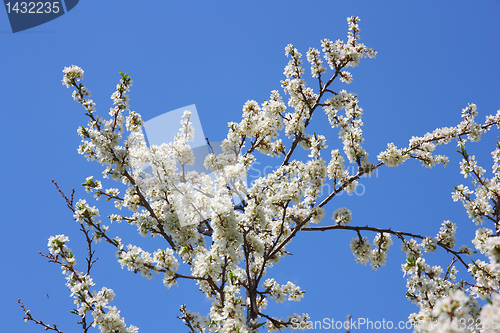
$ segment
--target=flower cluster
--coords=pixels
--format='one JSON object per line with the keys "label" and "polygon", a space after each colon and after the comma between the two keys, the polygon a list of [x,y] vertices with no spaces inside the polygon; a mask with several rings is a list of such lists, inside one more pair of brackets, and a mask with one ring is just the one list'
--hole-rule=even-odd
{"label": "flower cluster", "polygon": [[380,233],[375,236],[373,243],[374,245],[373,250],[367,238],[359,236],[352,239],[350,244],[350,248],[355,258],[356,262],[361,263],[365,265],[369,262],[371,262],[371,266],[375,271],[380,267],[385,265],[387,254],[389,248],[393,243],[390,234]]}
{"label": "flower cluster", "polygon": [[179,264],[173,253],[172,249],[158,250],[152,255],[146,251],[144,251],[139,247],[131,245],[128,245],[126,251],[120,246],[116,254],[119,262],[122,268],[126,266],[129,271],[137,272],[141,272],[141,275],[151,279],[152,277],[152,272],[158,273],[163,270],[164,274],[164,284],[169,287],[175,283],[175,273]]}
{"label": "flower cluster", "polygon": [[[494,115],[488,116],[485,124],[481,125],[475,122],[475,117],[477,114],[477,109],[475,104],[470,104],[462,110],[462,116],[464,120],[454,127],[449,127],[439,128],[431,132],[427,133],[422,137],[416,137],[414,136],[410,139],[408,148],[399,149],[392,143],[388,143],[388,149],[378,154],[378,159],[389,166],[396,166],[406,161],[411,157],[422,161],[422,165],[430,168],[441,163],[445,165],[448,163],[448,157],[443,155],[433,155],[434,150],[436,149],[437,145],[450,143],[452,139],[457,139],[459,146],[463,146],[467,140],[474,142],[478,141],[483,133],[487,131],[495,124],[500,129],[500,110]],[[475,166],[470,166],[461,172],[468,173]]]}
{"label": "flower cluster", "polygon": [[336,224],[339,225],[345,225],[349,224],[352,220],[352,212],[348,209],[345,207],[341,207],[334,211],[333,215],[332,217]]}
{"label": "flower cluster", "polygon": [[269,293],[271,298],[276,300],[277,304],[283,302],[286,298],[285,294],[288,294],[288,301],[299,301],[303,297],[305,292],[300,289],[300,288],[289,281],[287,284],[280,286],[274,279],[270,278],[265,281],[263,285],[266,289],[264,291]]}
{"label": "flower cluster", "polygon": [[349,27],[348,38],[347,43],[344,43],[340,40],[333,42],[327,39],[322,40],[322,46],[325,57],[331,69],[338,69],[344,67],[353,67],[357,66],[362,58],[367,57],[374,58],[377,52],[367,47],[363,44],[359,42],[359,33],[360,31],[358,23],[360,21],[359,17],[353,16],[347,19]]}
{"label": "flower cluster", "polygon": [[[460,164],[461,173],[465,176],[463,178],[472,177],[472,182],[475,186],[475,190],[470,190],[467,186],[459,185],[452,194],[453,201],[461,200],[470,218],[478,225],[483,223],[485,217],[491,220],[495,219],[495,211],[489,200],[499,200],[495,199],[500,192],[500,169],[498,165],[500,158],[500,149],[498,148],[492,152],[493,162],[493,176],[491,179],[484,177],[485,169],[479,166],[476,161],[474,156],[469,156],[463,145],[461,145],[461,152],[463,158]],[[500,230],[498,223],[497,225],[497,231]],[[473,194],[476,198],[472,197]]]}
{"label": "flower cluster", "polygon": [[482,323],[483,333],[496,333],[500,328],[499,317],[500,319],[500,294],[497,293],[492,296],[489,303],[484,306],[481,311],[480,318],[480,322]]}
{"label": "flower cluster", "polygon": [[[435,238],[425,237],[420,245],[414,240],[404,245],[403,249],[407,255],[407,263],[402,266],[404,273],[410,275],[407,282],[407,297],[420,306],[420,312],[410,315],[410,320],[423,332],[469,332],[470,325],[458,325],[465,322],[481,323],[472,327],[473,332],[492,332],[500,328],[497,317],[492,314],[500,313],[498,298],[500,290],[500,239],[490,228],[478,228],[472,242],[477,250],[488,258],[489,262],[480,259],[472,260],[468,266],[460,256],[462,254],[473,255],[474,251],[463,244],[457,253],[453,249],[456,244],[456,225],[449,221],[444,221],[438,234]],[[474,192],[464,185],[457,186],[452,194],[453,201],[462,200],[471,220],[478,224],[483,222],[482,216],[493,221],[498,231],[499,221],[492,208],[489,201],[493,201],[497,208],[500,191],[498,187],[498,159],[496,150],[492,153],[494,160],[493,179],[484,178],[484,169],[477,165],[475,158],[468,155],[463,142],[459,142],[460,152],[463,157],[460,167],[465,177],[472,176],[472,181],[476,188]],[[430,267],[422,256],[422,248],[427,252],[434,252],[438,245],[455,255],[466,268],[473,281],[455,282],[458,270],[451,264],[443,277],[443,269],[439,266]],[[469,105],[462,116],[470,121],[476,114],[475,107]],[[489,304],[481,308],[477,299],[488,299]],[[479,135],[478,131],[471,139],[475,140]],[[471,199],[472,193],[476,193],[476,200]]]}
{"label": "flower cluster", "polygon": [[[342,90],[334,96],[329,98],[325,104],[324,109],[333,128],[340,127],[339,136],[342,141],[344,152],[350,162],[354,161],[360,166],[366,167],[371,165],[367,159],[369,154],[362,148],[363,139],[361,126],[364,126],[361,118],[363,114],[363,109],[359,107],[359,101],[356,95]],[[345,115],[338,114],[341,109],[345,109]]]}
{"label": "flower cluster", "polygon": [[456,244],[456,240],[455,236],[456,232],[456,225],[450,221],[443,221],[442,225],[436,238],[437,242],[439,242],[446,247],[450,249],[454,248]]}
{"label": "flower cluster", "polygon": [[432,311],[432,316],[437,319],[430,323],[421,324],[417,327],[424,332],[469,332],[467,325],[460,325],[460,323],[466,323],[472,319],[470,312],[471,299],[461,290],[456,290],[451,292],[448,296],[437,301]]}
{"label": "flower cluster", "polygon": [[114,306],[109,305],[115,295],[113,290],[103,287],[100,291],[90,290],[95,284],[89,275],[78,271],[75,267],[76,261],[71,251],[66,244],[69,240],[68,236],[60,235],[55,236],[50,236],[48,244],[51,261],[60,264],[64,274],[66,275],[66,285],[69,289],[77,307],[77,313],[84,319],[86,312],[91,311],[93,319],[92,326],[98,326],[101,333],[134,333],[138,332],[138,328],[132,325],[127,328],[125,323],[124,318],[119,315],[120,311]]}
{"label": "flower cluster", "polygon": [[64,75],[63,77],[62,84],[66,86],[68,88],[75,82],[83,79],[84,73],[84,72],[80,67],[73,65],[70,67],[65,67],[63,71]]}
{"label": "flower cluster", "polygon": [[387,252],[389,251],[389,247],[393,244],[390,234],[379,233],[375,237],[373,242],[374,248],[372,249],[370,257],[371,261],[371,266],[375,271],[380,267],[385,265],[386,260],[387,256]]}
{"label": "flower cluster", "polygon": [[369,262],[371,253],[371,249],[370,244],[367,238],[365,237],[355,237],[351,240],[350,247],[350,248],[355,258],[356,262],[361,263],[366,265]]}

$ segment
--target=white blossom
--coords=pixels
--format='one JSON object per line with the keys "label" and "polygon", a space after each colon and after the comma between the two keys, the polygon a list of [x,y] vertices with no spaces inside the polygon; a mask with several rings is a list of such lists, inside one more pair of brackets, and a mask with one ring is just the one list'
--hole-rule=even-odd
{"label": "white blossom", "polygon": [[[163,284],[170,289],[182,278],[192,279],[213,304],[205,317],[189,310],[185,304],[180,307],[181,319],[195,332],[256,332],[262,324],[271,332],[289,328],[309,329],[309,314],[276,318],[266,314],[268,301],[300,301],[306,292],[290,281],[282,285],[266,274],[288,254],[286,246],[303,232],[345,230],[356,234],[349,246],[357,263],[370,264],[374,271],[385,265],[392,240],[399,241],[407,260],[400,266],[407,279],[407,298],[418,306],[418,312],[409,317],[421,332],[461,332],[455,321],[481,318],[485,323],[498,319],[500,278],[500,243],[498,217],[498,199],[500,195],[500,144],[493,152],[493,176],[489,178],[474,156],[468,154],[465,148],[467,141],[477,142],[486,131],[500,124],[500,111],[487,117],[484,124],[475,123],[479,112],[473,103],[462,110],[462,120],[457,126],[438,128],[421,136],[412,136],[407,147],[399,148],[391,142],[377,156],[379,163],[371,163],[364,147],[363,112],[357,94],[342,89],[337,91],[330,85],[334,79],[350,84],[354,76],[346,69],[358,66],[362,58],[375,56],[376,52],[360,42],[359,17],[348,17],[348,41],[323,39],[320,49],[308,48],[306,58],[318,90],[307,84],[301,51],[291,44],[284,47],[288,62],[283,72],[285,78],[281,83],[287,102],[275,89],[262,104],[252,99],[243,104],[241,122],[228,122],[228,132],[217,153],[213,147],[203,162],[208,172],[187,171],[187,165],[193,165],[196,157],[191,145],[196,135],[189,111],[185,111],[173,142],[148,146],[142,128],[144,121],[139,113],[130,109],[129,92],[133,82],[129,75],[121,73],[121,78],[110,98],[113,103],[105,119],[98,115],[89,90],[81,83],[85,71],[75,65],[64,68],[63,85],[74,88],[72,96],[84,109],[89,121],[76,131],[82,140],[77,152],[103,165],[103,182],[91,175],[81,185],[97,199],[104,198],[122,212],[108,214],[109,221],[124,221],[136,227],[139,235],[163,238],[168,248],[152,249],[131,244],[125,246],[119,237],[110,236],[109,228],[100,221],[100,211],[85,200],[67,200],[75,219],[87,233],[88,242],[103,240],[113,246],[120,266],[150,279],[156,274],[163,273]],[[396,167],[411,159],[418,159],[426,168],[448,163],[448,157],[435,153],[438,146],[456,140],[462,159],[460,163],[461,174],[472,181],[473,187],[458,185],[452,195],[453,200],[462,202],[471,220],[477,224],[493,222],[495,229],[478,228],[472,242],[484,260],[476,258],[473,250],[463,244],[457,252],[457,224],[445,220],[435,237],[371,226],[352,226],[352,211],[346,207],[337,208],[333,213],[328,204],[341,192],[353,193],[360,184],[360,178],[381,166]],[[138,332],[135,326],[127,326],[118,309],[110,304],[116,294],[110,289],[93,290],[96,284],[88,272],[82,273],[75,268],[76,260],[67,245],[69,237],[59,235],[48,238],[49,259],[60,264],[78,314],[83,317],[89,310],[101,332]],[[258,158],[258,153],[273,157],[283,157],[278,167],[248,184],[242,180]],[[333,148],[328,153],[327,135],[314,132],[309,126],[318,112],[322,108],[333,131],[338,131],[339,141],[328,142]],[[453,255],[452,263],[446,266],[432,265],[424,258],[440,248]],[[470,278],[457,283],[460,264],[467,268]],[[333,226],[325,226],[321,224],[327,214],[332,214]],[[107,181],[118,181],[117,187],[103,188]],[[372,246],[364,234],[376,232]],[[491,301],[481,308],[477,299]],[[472,256],[471,263],[465,264],[464,255]],[[306,150],[305,154],[294,150],[299,146]],[[484,332],[494,332],[495,328],[489,327]],[[358,172],[347,171],[354,166]]]}
{"label": "white blossom", "polygon": [[350,210],[345,207],[340,207],[342,208],[339,208],[334,212],[332,217],[337,225],[346,225],[350,223],[352,219],[352,214]]}
{"label": "white blossom", "polygon": [[370,261],[371,252],[371,248],[367,238],[363,237],[355,237],[351,240],[350,247],[350,248],[352,252],[355,257],[356,262],[367,265],[366,264]]}

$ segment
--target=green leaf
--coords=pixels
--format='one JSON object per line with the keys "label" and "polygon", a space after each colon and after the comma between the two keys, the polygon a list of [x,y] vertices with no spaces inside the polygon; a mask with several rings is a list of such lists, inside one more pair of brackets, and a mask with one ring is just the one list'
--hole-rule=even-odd
{"label": "green leaf", "polygon": [[126,80],[130,78],[129,74],[128,73],[126,74],[122,73],[124,72],[119,72],[120,76],[121,74],[122,79],[126,81]]}

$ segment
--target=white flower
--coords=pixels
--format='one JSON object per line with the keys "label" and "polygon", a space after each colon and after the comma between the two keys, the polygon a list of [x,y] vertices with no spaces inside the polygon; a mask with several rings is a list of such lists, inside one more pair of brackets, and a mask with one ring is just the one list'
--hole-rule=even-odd
{"label": "white flower", "polygon": [[388,149],[387,150],[380,153],[377,157],[377,158],[385,164],[390,167],[397,166],[407,160],[410,156],[404,149],[397,149],[397,147],[392,143],[388,143],[387,145]]}
{"label": "white flower", "polygon": [[435,252],[435,251],[437,247],[437,239],[429,237],[425,237],[422,241],[421,247],[423,248],[425,252]]}
{"label": "white flower", "polygon": [[355,258],[355,262],[361,263],[365,265],[370,261],[371,251],[370,245],[366,237],[355,237],[351,240],[350,244],[350,248]]}
{"label": "white flower", "polygon": [[64,244],[69,241],[68,237],[62,234],[61,235],[51,236],[50,235],[48,243],[47,245],[51,254],[56,255],[60,254],[61,252],[65,253],[70,252],[70,249]]}
{"label": "white flower", "polygon": [[352,219],[352,214],[350,210],[345,207],[340,207],[342,208],[339,208],[334,212],[332,217],[335,221],[337,225],[346,225],[350,223]]}
{"label": "white flower", "polygon": [[456,324],[463,321],[466,322],[471,318],[469,306],[470,301],[468,296],[461,290],[457,290],[452,292],[446,297],[438,299],[432,311],[432,315],[438,319],[433,328],[435,332],[469,332],[466,326]]}
{"label": "white flower", "polygon": [[83,79],[84,72],[80,67],[73,65],[70,67],[65,67],[63,71],[64,75],[63,77],[62,84],[66,86],[66,87],[70,87],[73,83],[73,81],[75,82],[80,80]]}
{"label": "white flower", "polygon": [[480,314],[480,318],[484,333],[498,333],[500,330],[500,294],[494,293],[491,298],[490,303],[486,304],[482,309]]}
{"label": "white flower", "polygon": [[393,244],[390,234],[384,233],[378,233],[375,237],[373,242],[374,246],[370,254],[370,258],[371,262],[370,264],[373,269],[376,270],[380,267],[385,265],[386,260],[387,256],[387,252],[389,251],[389,247]]}

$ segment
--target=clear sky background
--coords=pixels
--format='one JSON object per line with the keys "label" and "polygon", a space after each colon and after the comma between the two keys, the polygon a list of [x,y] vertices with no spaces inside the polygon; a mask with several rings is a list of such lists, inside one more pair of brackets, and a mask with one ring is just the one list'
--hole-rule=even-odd
{"label": "clear sky background", "polygon": [[[0,89],[1,223],[0,318],[1,332],[40,332],[42,327],[22,322],[23,314],[16,301],[19,297],[36,318],[56,324],[64,332],[79,332],[75,316],[68,312],[74,307],[59,267],[48,263],[37,251],[47,252],[47,237],[63,233],[71,238],[70,244],[83,271],[85,252],[82,233],[51,181],[55,179],[67,194],[76,187],[76,198],[90,198],[80,185],[88,175],[100,176],[102,168],[77,154],[79,139],[75,129],[87,121],[82,108],[71,99],[71,90],[61,85],[63,67],[75,64],[85,69],[84,84],[91,90],[99,114],[105,117],[112,104],[110,99],[122,71],[132,76],[131,107],[148,120],[169,111],[195,103],[205,135],[212,141],[222,141],[227,131],[227,122],[240,120],[242,105],[251,98],[261,103],[275,88],[279,91],[286,59],[283,47],[292,42],[304,56],[309,47],[320,48],[320,39],[347,39],[347,15],[360,16],[361,42],[379,51],[376,59],[364,59],[353,71],[354,81],[350,85],[334,82],[333,89],[357,92],[364,115],[365,146],[373,163],[389,141],[404,147],[413,134],[419,136],[438,127],[453,126],[461,121],[461,109],[474,102],[479,107],[479,122],[499,108],[499,28],[500,2],[494,1],[118,1],[81,1],[72,11],[55,20],[26,31],[12,34],[5,11],[0,9]],[[282,316],[306,312],[315,320],[330,318],[343,321],[349,313],[356,319],[403,321],[418,308],[405,299],[406,281],[400,268],[405,258],[396,239],[386,265],[377,271],[355,263],[348,244],[356,233],[345,231],[299,234],[287,251],[294,253],[268,272],[283,285],[289,280],[305,289],[307,295],[300,303],[286,302],[277,306],[270,300],[269,315]],[[344,194],[330,203],[324,225],[331,224],[330,215],[337,207],[349,207],[353,213],[353,224],[386,227],[434,236],[445,219],[458,223],[458,245],[472,243],[474,228],[461,204],[451,201],[453,186],[463,183],[454,143],[437,149],[450,156],[450,165],[429,170],[412,160],[397,168],[381,167],[375,177],[361,179],[357,196]],[[116,292],[114,303],[129,324],[137,325],[141,332],[187,332],[178,316],[181,303],[202,314],[208,313],[210,303],[191,281],[179,281],[179,287],[163,288],[160,275],[151,281],[120,268],[108,243],[94,245],[98,259],[92,275],[98,289],[105,285]],[[151,252],[167,243],[136,236],[135,228],[124,224],[112,225],[109,234],[121,236],[125,244],[134,243]],[[491,156],[499,132],[495,130],[467,148],[491,174]],[[325,126],[326,116],[318,114],[312,119],[327,138],[330,148],[342,148],[336,132]],[[427,260],[447,267],[452,258],[439,250]],[[255,177],[266,165],[279,165],[280,161],[264,159],[252,172]],[[372,241],[375,234],[362,233]],[[314,79],[306,79],[317,90]],[[101,200],[96,206],[107,207]],[[102,216],[113,210],[103,209]]]}

